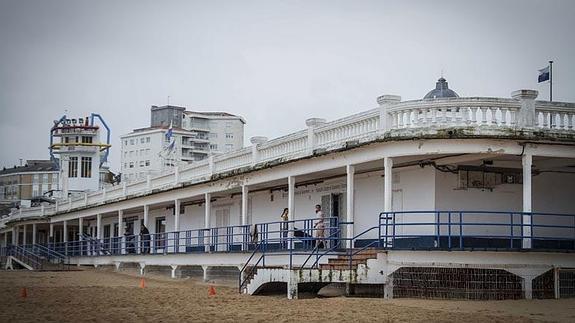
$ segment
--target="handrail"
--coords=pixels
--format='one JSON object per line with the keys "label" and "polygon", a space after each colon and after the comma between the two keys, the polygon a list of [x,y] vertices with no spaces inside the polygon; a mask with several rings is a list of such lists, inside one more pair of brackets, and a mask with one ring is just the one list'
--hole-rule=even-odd
{"label": "handrail", "polygon": [[257,266],[263,258],[265,254],[265,253],[262,252],[262,254],[258,259],[256,263],[253,266],[248,274],[242,279],[242,274],[246,269],[248,265],[259,249],[260,249],[261,243],[256,243],[256,247],[244,265],[241,269],[239,275],[239,292],[241,293],[242,290],[247,281],[257,268]]}

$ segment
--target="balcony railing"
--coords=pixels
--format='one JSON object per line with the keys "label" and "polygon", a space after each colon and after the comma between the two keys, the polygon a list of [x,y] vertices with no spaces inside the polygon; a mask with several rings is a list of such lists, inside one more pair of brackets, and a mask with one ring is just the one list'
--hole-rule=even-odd
{"label": "balcony railing", "polygon": [[398,250],[542,250],[571,251],[575,250],[575,214],[474,211],[405,211],[381,213],[376,224],[349,238],[343,235],[353,223],[343,222],[339,223],[337,218],[324,218],[323,227],[317,225],[320,219],[316,218],[211,228],[115,237],[109,237],[99,240],[88,236],[78,241],[63,242],[50,244],[50,250],[69,256],[96,256],[146,254],[204,253],[213,252],[253,252],[257,247],[260,252],[284,252],[294,250],[306,251],[319,250],[343,250],[351,246],[355,248],[376,248]]}
{"label": "balcony railing", "polygon": [[[86,198],[81,197],[60,201],[56,210],[41,212],[47,214],[98,204],[136,194],[140,195],[154,190],[167,188],[183,182],[195,183],[207,180],[213,175],[273,161],[283,162],[313,155],[316,150],[331,150],[344,148],[351,143],[358,144],[372,141],[379,138],[409,135],[410,130],[433,133],[442,128],[463,127],[468,131],[474,131],[479,134],[494,134],[499,138],[516,133],[508,130],[527,130],[548,131],[562,135],[574,131],[575,121],[575,103],[568,103],[535,101],[536,91],[522,90],[513,93],[513,99],[490,98],[455,98],[411,101],[401,102],[398,96],[383,96],[378,99],[380,107],[327,123],[320,119],[309,119],[308,128],[270,141],[262,140],[251,146],[193,163],[176,169],[166,174],[159,174],[137,183],[125,184],[103,191],[89,193]],[[24,209],[22,213],[37,212],[30,209]]]}

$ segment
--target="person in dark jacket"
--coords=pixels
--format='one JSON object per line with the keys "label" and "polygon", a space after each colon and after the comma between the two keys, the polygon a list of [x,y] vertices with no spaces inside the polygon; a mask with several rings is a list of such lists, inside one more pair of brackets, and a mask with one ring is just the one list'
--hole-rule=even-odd
{"label": "person in dark jacket", "polygon": [[142,225],[140,232],[140,237],[142,244],[141,253],[149,253],[150,251],[150,233],[148,229],[145,225]]}

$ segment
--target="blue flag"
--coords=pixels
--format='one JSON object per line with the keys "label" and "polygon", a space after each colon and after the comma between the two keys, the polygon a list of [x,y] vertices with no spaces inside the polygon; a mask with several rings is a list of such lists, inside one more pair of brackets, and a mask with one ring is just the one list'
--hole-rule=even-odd
{"label": "blue flag", "polygon": [[549,66],[548,66],[543,69],[541,69],[539,70],[538,83],[545,82],[543,81],[548,81],[550,78],[550,70]]}
{"label": "blue flag", "polygon": [[170,141],[172,138],[173,134],[172,123],[170,123],[170,126],[168,130],[165,135],[166,141]]}

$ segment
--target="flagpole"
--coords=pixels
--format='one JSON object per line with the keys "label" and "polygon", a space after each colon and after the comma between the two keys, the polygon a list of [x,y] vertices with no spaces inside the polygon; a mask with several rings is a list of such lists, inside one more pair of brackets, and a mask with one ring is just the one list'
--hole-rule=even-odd
{"label": "flagpole", "polygon": [[552,96],[552,89],[553,91],[552,83],[553,85],[552,79],[552,75],[553,75],[552,71],[552,67],[553,61],[551,60],[549,61],[550,75],[550,83],[549,81],[550,87],[550,92],[549,101],[551,102],[553,101]]}

